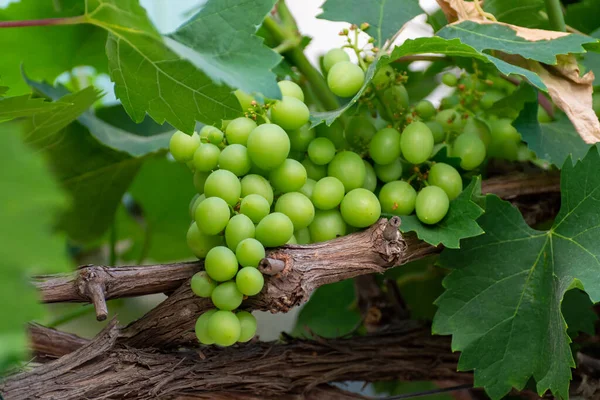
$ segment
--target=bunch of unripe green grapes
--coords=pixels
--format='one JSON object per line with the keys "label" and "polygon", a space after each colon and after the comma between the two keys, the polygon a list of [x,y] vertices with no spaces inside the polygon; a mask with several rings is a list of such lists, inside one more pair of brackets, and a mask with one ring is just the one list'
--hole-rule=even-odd
{"label": "bunch of unripe green grapes", "polygon": [[[421,222],[429,225],[438,223],[446,216],[450,203],[464,190],[461,173],[478,168],[491,151],[504,154],[509,152],[510,143],[520,144],[520,137],[508,120],[488,118],[489,123],[480,123],[477,112],[483,108],[490,91],[482,95],[464,89],[465,83],[451,75],[444,75],[443,83],[459,88],[458,94],[445,98],[439,111],[427,100],[410,107],[407,93],[402,83],[405,78],[390,67],[383,67],[374,76],[372,87],[351,111],[343,126],[338,120],[330,126],[322,124],[311,130],[309,121],[310,113],[299,85],[285,80],[278,83],[282,96],[281,100],[266,100],[262,105],[246,93],[235,91],[245,116],[223,122],[222,127],[204,126],[199,133],[189,135],[179,131],[171,137],[170,151],[175,160],[187,164],[193,173],[193,183],[198,193],[190,203],[189,210],[192,221],[187,233],[187,245],[197,257],[204,260],[205,270],[194,275],[190,286],[196,295],[211,299],[216,309],[204,313],[197,320],[196,333],[200,343],[227,346],[250,340],[256,333],[256,320],[249,312],[237,310],[245,298],[260,293],[264,285],[264,278],[258,267],[267,249],[289,244],[306,244],[330,240],[370,226],[383,214],[404,216],[414,213]],[[325,55],[323,62],[329,88],[339,97],[352,97],[364,84],[364,67],[353,64],[341,49],[334,49]],[[443,145],[450,147],[450,155],[459,159],[461,172],[450,164],[430,160]],[[509,95],[508,88],[493,98]],[[474,99],[469,105],[465,99],[474,94]]]}

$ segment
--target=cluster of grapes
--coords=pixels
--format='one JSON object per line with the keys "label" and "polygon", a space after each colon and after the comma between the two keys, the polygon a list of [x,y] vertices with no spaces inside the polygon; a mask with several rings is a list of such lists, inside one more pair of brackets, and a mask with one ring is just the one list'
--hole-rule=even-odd
{"label": "cluster of grapes", "polygon": [[[450,204],[463,190],[462,173],[479,168],[488,156],[515,159],[532,156],[529,152],[523,156],[521,138],[509,119],[496,117],[486,111],[498,100],[510,94],[514,86],[494,76],[482,78],[480,73],[464,74],[459,78],[446,73],[441,81],[457,91],[444,99],[439,111],[426,99],[410,107],[409,96],[403,84],[407,78],[389,65],[379,69],[361,99],[351,109],[344,122],[336,121],[330,127],[323,124],[310,130],[309,113],[301,87],[290,81],[278,82],[283,99],[259,103],[251,96],[239,90],[235,92],[245,115],[230,121],[223,121],[221,128],[206,126],[197,134],[174,133],[170,143],[171,154],[179,162],[186,163],[193,172],[193,181],[198,193],[190,203],[190,216],[194,221],[187,232],[187,243],[196,256],[205,259],[205,271],[195,274],[190,284],[193,292],[200,297],[210,297],[216,309],[202,314],[196,324],[196,333],[200,343],[226,346],[250,340],[256,333],[256,320],[249,312],[236,311],[245,297],[258,294],[263,289],[264,279],[257,266],[266,254],[265,249],[290,244],[305,244],[330,240],[376,223],[382,213],[402,216],[414,213],[423,224],[436,224],[446,216]],[[340,97],[353,97],[364,84],[365,72],[374,57],[363,55],[348,38],[349,46],[356,50],[360,65],[353,64],[343,49],[332,49],[323,58],[323,69],[332,92]],[[459,159],[459,165],[432,161],[442,147],[447,148],[448,155]]]}

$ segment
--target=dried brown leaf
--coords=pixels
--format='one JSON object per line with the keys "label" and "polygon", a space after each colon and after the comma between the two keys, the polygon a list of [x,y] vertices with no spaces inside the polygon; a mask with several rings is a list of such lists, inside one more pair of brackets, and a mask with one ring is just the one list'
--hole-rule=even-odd
{"label": "dried brown leaf", "polygon": [[475,5],[471,2],[466,2],[463,0],[437,0],[438,5],[440,6],[445,15],[447,19],[450,23],[464,20],[483,21],[484,17],[476,10]]}
{"label": "dried brown leaf", "polygon": [[530,69],[538,74],[548,89],[549,94],[556,105],[565,112],[584,141],[591,144],[600,142],[600,123],[592,107],[592,99],[594,75],[591,71],[580,77],[580,71],[574,56],[558,55],[558,62],[556,66],[547,65],[536,62],[529,62]]}

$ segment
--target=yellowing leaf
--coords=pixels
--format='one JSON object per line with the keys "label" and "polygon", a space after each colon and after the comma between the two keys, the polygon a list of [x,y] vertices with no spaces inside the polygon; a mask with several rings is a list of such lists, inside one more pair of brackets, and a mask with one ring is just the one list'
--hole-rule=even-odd
{"label": "yellowing leaf", "polygon": [[596,143],[600,141],[600,123],[592,107],[592,99],[594,75],[592,71],[580,77],[578,64],[573,56],[559,56],[559,63],[556,67],[535,62],[531,62],[531,69],[538,74],[545,84],[552,99],[557,106],[565,112],[582,138],[587,143]]}
{"label": "yellowing leaf", "polygon": [[453,22],[463,20],[468,20],[481,21],[485,18],[477,11],[474,4],[470,2],[466,2],[462,0],[437,0],[438,4],[441,8],[449,22]]}

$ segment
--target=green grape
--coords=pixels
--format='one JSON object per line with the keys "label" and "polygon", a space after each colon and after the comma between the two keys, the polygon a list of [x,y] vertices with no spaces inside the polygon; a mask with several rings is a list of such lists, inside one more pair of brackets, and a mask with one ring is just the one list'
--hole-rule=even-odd
{"label": "green grape", "polygon": [[376,87],[378,89],[382,88],[391,83],[395,81],[395,72],[393,68],[389,65],[385,65],[376,72],[371,81]]}
{"label": "green grape", "polygon": [[347,147],[347,144],[345,136],[343,127],[339,120],[335,120],[329,127],[326,123],[317,125],[315,129],[316,133],[316,137],[325,137],[332,141],[337,149],[343,149]]}
{"label": "green grape", "polygon": [[309,230],[308,228],[304,228],[298,230],[294,232],[294,236],[295,236],[298,243],[298,244],[302,245],[309,244],[311,243],[311,239]]}
{"label": "green grape", "polygon": [[317,165],[312,162],[309,158],[305,158],[302,162],[303,167],[304,166],[307,173],[307,178],[317,181],[327,175],[327,166],[323,165]]}
{"label": "green grape", "polygon": [[273,203],[274,195],[273,190],[268,180],[262,176],[254,174],[250,174],[242,178],[241,183],[241,197],[245,197],[251,194],[257,194],[261,196],[267,200],[269,206]]}
{"label": "green grape", "polygon": [[389,182],[394,181],[398,179],[402,176],[403,169],[402,164],[399,158],[392,162],[392,163],[385,165],[374,164],[374,170],[376,174],[377,178],[383,182]]}
{"label": "green grape", "polygon": [[401,135],[396,129],[390,128],[384,128],[376,133],[373,137],[370,143],[369,152],[371,158],[375,163],[384,165],[385,164],[390,164],[401,155]]}
{"label": "green grape", "polygon": [[415,109],[415,110],[420,117],[426,120],[430,119],[436,115],[436,110],[434,106],[430,101],[426,100],[423,100],[416,104]]}
{"label": "green grape", "polygon": [[520,143],[516,142],[512,140],[501,140],[496,138],[492,138],[489,146],[489,150],[485,151],[487,156],[492,157],[502,158],[507,160],[514,161],[518,159],[519,147]]}
{"label": "green grape", "polygon": [[319,137],[311,141],[308,147],[308,156],[312,162],[318,165],[326,165],[332,160],[335,155],[336,151],[335,145],[328,139],[323,137]]}
{"label": "green grape", "polygon": [[305,184],[300,188],[299,192],[305,195],[306,197],[311,198],[316,184],[316,181],[312,179],[308,178]]}
{"label": "green grape", "polygon": [[459,113],[452,109],[440,110],[436,116],[435,120],[442,125],[444,131],[449,132],[458,132],[462,131],[463,123],[462,119]]}
{"label": "green grape", "polygon": [[492,138],[489,126],[483,121],[477,118],[468,118],[463,130],[463,133],[473,133],[479,136],[479,137],[487,148],[491,142]]}
{"label": "green grape", "polygon": [[347,125],[345,133],[345,137],[350,147],[360,153],[368,151],[370,143],[377,131],[370,118],[363,116],[355,116],[350,118]]}
{"label": "green grape", "polygon": [[291,81],[284,80],[277,83],[280,89],[282,96],[294,97],[303,102],[304,102],[304,94],[300,86],[295,83]]}
{"label": "green grape", "polygon": [[491,134],[493,138],[499,141],[510,140],[519,143],[521,140],[521,136],[511,123],[510,119],[498,119],[496,120],[490,121]]}
{"label": "green grape", "polygon": [[280,166],[272,170],[269,176],[269,179],[274,188],[279,191],[285,193],[299,190],[305,183],[307,179],[307,172],[302,163],[292,159],[286,159]]}
{"label": "green grape", "polygon": [[364,160],[363,160],[365,167],[366,173],[364,182],[362,187],[372,192],[376,191],[377,185],[377,177],[375,171],[373,167],[368,161]]}
{"label": "green grape", "polygon": [[280,126],[273,124],[262,124],[253,130],[248,138],[247,146],[252,163],[258,167],[266,171],[271,170],[282,164],[288,156],[290,149],[290,141],[286,132]]}
{"label": "green grape", "polygon": [[222,143],[224,138],[224,133],[220,130],[218,128],[210,126],[209,128],[207,137],[210,143],[217,145]]}
{"label": "green grape", "polygon": [[213,309],[203,313],[197,320],[195,326],[195,332],[198,339],[200,343],[206,345],[210,345],[214,343],[214,340],[210,336],[207,329],[209,320],[212,315],[218,311],[215,309]]}
{"label": "green grape", "polygon": [[462,180],[458,171],[450,165],[443,163],[436,163],[430,168],[427,181],[432,185],[442,188],[446,193],[449,199],[452,200],[456,198],[462,191]]}
{"label": "green grape", "polygon": [[249,238],[253,238],[255,234],[255,227],[253,221],[247,216],[243,214],[238,214],[231,218],[225,230],[225,238],[227,246],[233,251],[235,251],[239,243],[243,240]]}
{"label": "green grape", "polygon": [[434,140],[432,132],[426,124],[419,121],[415,121],[408,125],[403,131],[401,137],[401,143],[402,153],[407,161],[413,164],[420,164],[427,160],[431,155],[433,150]]}
{"label": "green grape", "polygon": [[179,162],[186,162],[192,160],[195,152],[200,144],[200,138],[198,134],[194,132],[192,136],[180,131],[176,131],[173,135],[170,140],[169,148],[172,155],[175,160]]}
{"label": "green grape", "polygon": [[264,278],[261,272],[257,268],[251,267],[243,267],[237,274],[235,282],[238,290],[244,295],[249,296],[253,296],[259,293],[262,289],[264,285]]}
{"label": "green grape", "polygon": [[293,234],[293,224],[289,217],[282,213],[278,212],[274,212],[262,219],[257,226],[255,235],[256,239],[266,247],[277,247],[285,244],[290,239]]}
{"label": "green grape", "polygon": [[275,211],[285,214],[292,222],[295,231],[296,230],[307,227],[312,221],[314,217],[315,211],[313,204],[309,198],[303,194],[298,192],[291,192],[283,194],[277,201],[275,207]]}
{"label": "green grape", "polygon": [[210,143],[204,143],[198,147],[193,157],[192,162],[193,167],[198,171],[207,172],[212,170],[216,168],[218,164],[219,156],[221,152],[218,147]]}
{"label": "green grape", "polygon": [[239,311],[235,314],[240,323],[241,330],[240,331],[240,335],[238,339],[238,342],[244,343],[249,341],[255,336],[257,328],[257,322],[255,317],[250,313],[246,311]]}
{"label": "green grape", "polygon": [[506,94],[502,92],[495,90],[487,90],[481,98],[480,101],[480,106],[484,109],[489,109],[493,107],[494,103],[495,103],[506,96]]}
{"label": "green grape", "polygon": [[359,155],[350,151],[342,151],[336,155],[328,166],[327,171],[328,175],[336,178],[340,180],[344,186],[346,192],[349,192],[350,190],[362,187],[366,176],[366,170],[363,161]]}
{"label": "green grape", "polygon": [[299,129],[308,122],[310,114],[308,107],[300,100],[294,97],[283,96],[281,100],[274,103],[270,110],[270,114],[272,122],[287,130],[292,130]]}
{"label": "green grape", "polygon": [[526,144],[522,143],[518,145],[518,150],[516,159],[521,162],[524,162],[529,161],[535,159],[535,153],[530,150]]}
{"label": "green grape", "polygon": [[438,122],[434,120],[432,121],[428,121],[424,123],[428,126],[428,127],[432,133],[434,139],[434,143],[439,143],[444,141],[446,136],[443,126]]}
{"label": "green grape", "polygon": [[214,247],[223,245],[223,236],[218,236],[206,235],[201,232],[198,227],[196,223],[192,223],[189,228],[187,232],[186,239],[188,246],[195,256],[201,259],[206,257],[209,251]]}
{"label": "green grape", "polygon": [[334,177],[325,177],[318,181],[315,185],[310,199],[316,208],[323,210],[333,209],[339,205],[344,197],[345,189],[343,183],[338,179]]}
{"label": "green grape", "polygon": [[202,201],[206,199],[206,197],[204,194],[200,195],[201,194],[196,194],[192,199],[190,202],[189,209],[190,216],[193,220],[194,219],[195,213],[195,211],[197,207]]}
{"label": "green grape", "polygon": [[449,96],[442,99],[440,109],[442,110],[451,109],[459,105],[461,101],[460,96],[459,96],[455,94]]}
{"label": "green grape", "polygon": [[352,97],[358,92],[364,83],[365,75],[363,70],[359,66],[354,64],[349,61],[342,61],[335,64],[329,71],[327,77],[327,83],[331,91],[336,95],[342,97]]}
{"label": "green grape", "polygon": [[403,85],[393,85],[385,90],[383,93],[383,102],[394,110],[403,110],[408,108],[409,104],[409,97],[408,93],[406,89]]}
{"label": "green grape", "polygon": [[453,87],[457,86],[458,80],[456,76],[454,74],[450,73],[444,73],[442,77],[442,83],[443,83],[448,86]]}
{"label": "green grape", "polygon": [[328,51],[325,55],[323,59],[323,65],[325,72],[329,71],[334,65],[340,62],[350,61],[350,57],[343,49],[339,48],[335,48]]}
{"label": "green grape", "polygon": [[267,200],[263,197],[257,194],[250,194],[243,198],[240,204],[240,213],[247,216],[253,223],[257,224],[265,217],[270,213],[270,206]]}
{"label": "green grape", "polygon": [[303,153],[307,151],[309,143],[315,138],[315,131],[309,128],[311,124],[306,124],[296,130],[290,131],[289,130],[288,134],[290,141],[291,150],[295,152]]}
{"label": "green grape", "polygon": [[255,121],[249,118],[244,117],[240,117],[231,121],[228,125],[225,131],[228,144],[238,144],[246,146],[250,134],[257,126]]}
{"label": "green grape", "polygon": [[443,219],[447,213],[449,208],[449,200],[444,190],[436,186],[428,186],[421,190],[416,197],[415,208],[418,219],[422,222],[429,225],[437,223]]}
{"label": "green grape", "polygon": [[313,221],[308,227],[311,239],[313,243],[327,241],[346,234],[346,224],[342,217],[341,213],[336,209],[329,210],[317,210]]}
{"label": "green grape", "polygon": [[206,298],[210,297],[214,289],[217,285],[216,284],[205,271],[200,271],[193,275],[190,284],[192,292],[196,295],[200,297]]}
{"label": "green grape", "polygon": [[234,93],[237,99],[240,104],[242,111],[248,111],[249,108],[252,108],[252,103],[255,99],[250,95],[238,89]]}
{"label": "green grape", "polygon": [[265,256],[265,249],[263,245],[257,240],[253,238],[249,238],[241,241],[238,245],[236,249],[236,256],[239,263],[242,267],[252,267],[257,268],[260,262]]}
{"label": "green grape", "polygon": [[195,171],[193,177],[193,184],[196,190],[199,194],[203,194],[204,193],[204,189],[205,183],[211,172]]}
{"label": "green grape", "polygon": [[[220,284],[213,290],[211,297],[212,302],[218,309],[223,310],[231,311],[237,309],[241,304],[243,299],[243,295],[237,287],[236,282],[232,281],[228,281]],[[253,269],[258,272],[254,267]]]}
{"label": "green grape", "polygon": [[195,220],[198,227],[201,232],[206,235],[217,235],[225,229],[230,218],[230,209],[227,203],[222,199],[218,197],[209,197],[199,204],[195,212]]}
{"label": "green grape", "polygon": [[229,311],[219,310],[214,313],[209,319],[207,325],[207,334],[213,339],[215,344],[225,347],[233,345],[239,340],[241,333],[241,325],[239,320],[233,312]]}
{"label": "green grape", "polygon": [[394,181],[385,184],[381,189],[379,193],[379,201],[381,205],[382,212],[395,215],[409,215],[414,211],[417,194],[414,188],[408,183],[404,181]]}
{"label": "green grape", "polygon": [[298,244],[298,243],[294,235],[292,235],[292,237],[290,239],[286,244],[286,245],[293,244]]}
{"label": "green grape", "polygon": [[236,274],[238,270],[238,262],[234,253],[228,248],[224,246],[218,246],[211,249],[208,253],[205,259],[205,270],[211,278],[218,282],[223,282],[232,279]]}
{"label": "green grape", "polygon": [[207,198],[214,197],[219,197],[227,202],[232,207],[236,205],[241,195],[241,183],[235,174],[230,171],[223,169],[213,171],[206,180],[204,187],[204,193]]}
{"label": "green grape", "polygon": [[461,160],[460,167],[466,170],[472,170],[479,166],[484,161],[486,154],[486,149],[482,140],[475,134],[470,134],[466,133],[459,136],[455,141],[452,148],[452,156],[460,158]]}
{"label": "green grape", "polygon": [[209,133],[214,127],[210,125],[204,125],[201,129],[199,135],[202,144],[203,143],[209,143],[208,136]]}
{"label": "green grape", "polygon": [[[539,106],[538,105],[538,110],[537,114],[538,120],[541,123],[549,123],[553,121],[553,119],[543,107]],[[600,100],[599,96],[595,96],[593,97],[594,101],[594,105],[593,109],[594,109],[596,114],[598,115],[599,114],[597,110],[600,110],[600,103],[597,101]]]}
{"label": "green grape", "polygon": [[238,176],[244,176],[250,171],[251,163],[249,155],[246,147],[240,144],[232,144],[225,147],[221,152],[218,159],[219,169],[230,171]]}
{"label": "green grape", "polygon": [[378,220],[381,214],[381,207],[377,197],[369,190],[361,188],[357,188],[347,193],[341,203],[340,209],[342,217],[347,224],[359,228],[364,228],[370,226]]}

